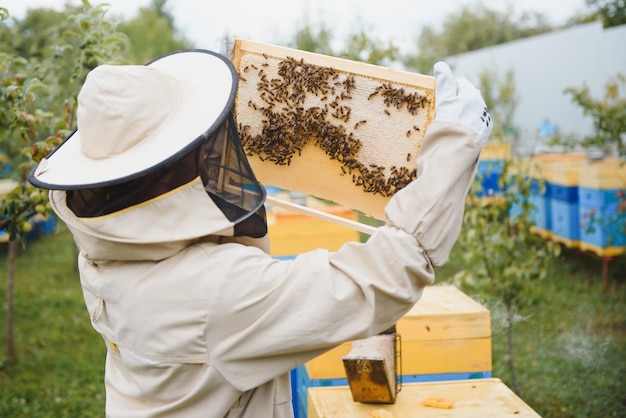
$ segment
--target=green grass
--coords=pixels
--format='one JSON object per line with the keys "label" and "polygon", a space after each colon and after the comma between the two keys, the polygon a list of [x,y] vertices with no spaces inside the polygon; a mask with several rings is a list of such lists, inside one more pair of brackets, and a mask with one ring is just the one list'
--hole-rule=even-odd
{"label": "green grass", "polygon": [[[531,310],[519,313],[524,319],[514,329],[515,359],[522,398],[543,417],[567,418],[572,417],[626,417],[626,258],[614,259],[610,265],[611,289],[605,293],[601,277],[601,261],[595,257],[582,255],[574,250],[567,250],[555,264],[548,279],[537,283]],[[16,333],[17,362],[9,362],[3,349],[0,353],[0,417],[98,417],[104,415],[103,369],[105,349],[100,337],[92,330],[83,302],[78,277],[74,268],[75,256],[72,240],[67,230],[29,243],[19,257],[15,287]],[[483,301],[491,311],[493,328],[493,375],[511,387],[506,360],[505,338],[498,320],[502,313],[496,302]],[[442,284],[458,267],[458,257],[453,254],[449,264],[439,272],[438,281]],[[0,258],[0,298],[6,299],[6,256]],[[6,308],[2,302],[0,323],[3,328],[1,341],[4,349],[5,338]],[[0,248],[6,254],[6,244]]]}
{"label": "green grass", "polygon": [[74,247],[70,234],[66,231],[28,243],[26,248],[19,256],[14,288],[15,300],[15,345],[17,352],[17,361],[11,362],[7,359],[5,347],[6,343],[6,244],[1,247],[4,255],[0,260],[2,308],[0,315],[2,350],[0,354],[0,417],[95,417],[104,416],[104,395],[103,370],[105,349],[101,339],[92,328],[84,304],[75,265]]}

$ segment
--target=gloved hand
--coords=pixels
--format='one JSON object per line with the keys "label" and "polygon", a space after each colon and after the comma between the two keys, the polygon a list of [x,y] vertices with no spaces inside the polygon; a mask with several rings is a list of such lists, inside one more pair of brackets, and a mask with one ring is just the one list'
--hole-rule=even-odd
{"label": "gloved hand", "polygon": [[435,120],[462,124],[468,126],[481,137],[481,146],[489,139],[493,130],[493,122],[480,92],[474,85],[464,78],[460,78],[454,79],[450,68],[445,62],[437,62],[434,66],[434,74],[436,78],[436,88],[435,92],[436,104],[436,109]]}

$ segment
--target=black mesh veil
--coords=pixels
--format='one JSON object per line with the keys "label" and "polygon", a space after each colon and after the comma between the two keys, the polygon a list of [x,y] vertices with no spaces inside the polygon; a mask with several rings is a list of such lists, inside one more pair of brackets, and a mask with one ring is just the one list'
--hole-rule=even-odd
{"label": "black mesh veil", "polygon": [[266,215],[264,205],[266,194],[265,188],[257,181],[249,164],[239,137],[232,112],[224,121],[219,129],[206,140],[201,148],[200,156],[201,160],[199,165],[203,182],[206,190],[209,195],[229,220],[235,223],[235,236],[248,236],[256,238],[264,236],[267,231]]}
{"label": "black mesh veil", "polygon": [[[67,191],[67,205],[78,217],[95,217],[109,214],[149,200],[183,185],[200,176],[207,193],[216,205],[230,221],[234,223],[234,236],[246,236],[257,238],[267,235],[266,215],[264,205],[266,194],[265,188],[257,181],[248,162],[236,128],[235,122],[231,112],[216,130],[211,129],[196,147],[167,163],[139,177],[111,185]],[[202,210],[202,208],[193,208],[189,210]]]}

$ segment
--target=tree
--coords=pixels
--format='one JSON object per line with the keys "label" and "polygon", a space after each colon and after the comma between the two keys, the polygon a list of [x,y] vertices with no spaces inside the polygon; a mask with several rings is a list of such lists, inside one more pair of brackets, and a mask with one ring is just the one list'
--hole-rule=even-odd
{"label": "tree", "polygon": [[[36,163],[49,154],[56,145],[67,135],[74,124],[77,91],[89,70],[102,63],[115,62],[125,48],[126,38],[114,30],[114,26],[104,19],[105,6],[92,7],[87,0],[83,0],[83,6],[61,15],[52,11],[53,20],[42,10],[29,11],[24,21],[0,26],[0,38],[3,46],[11,45],[0,54],[0,94],[4,105],[0,110],[0,143],[12,166],[12,176],[18,184],[0,205],[1,216],[0,229],[5,229],[9,232],[7,294],[7,320],[6,351],[10,360],[16,359],[16,352],[13,341],[13,287],[16,261],[20,242],[24,245],[24,238],[31,228],[31,220],[35,215],[48,216],[51,209],[47,199],[47,193],[35,188],[27,182],[27,177]],[[8,18],[8,10],[1,14]]]}
{"label": "tree", "polygon": [[626,24],[626,0],[586,0],[586,4],[596,10],[595,16],[601,17],[605,27],[611,27]]}
{"label": "tree", "polygon": [[583,115],[592,117],[595,133],[582,139],[582,145],[586,147],[614,148],[621,157],[626,157],[626,74],[618,74],[605,85],[604,97],[598,100],[593,98],[587,86],[577,88],[569,87],[564,92],[572,96],[572,101],[583,109]]}
{"label": "tree", "polygon": [[138,16],[126,22],[121,22],[118,26],[118,30],[128,36],[129,42],[129,61],[135,64],[143,64],[167,53],[177,50],[191,48],[193,47],[193,43],[179,34],[174,24],[174,19],[170,12],[166,10],[166,6],[167,0],[153,0],[149,7],[139,9]]}
{"label": "tree", "polygon": [[[128,62],[129,45],[137,52],[142,48],[152,54],[158,55],[183,46],[173,25],[173,18],[165,10],[166,0],[154,0],[152,5],[138,21],[145,18],[154,25],[143,29],[152,31],[151,36],[143,36],[139,24],[139,30],[131,31],[137,43],[118,30],[116,21],[106,18],[107,4],[92,6],[88,0],[82,0],[82,6],[66,6],[63,12],[41,9],[30,10],[22,21],[10,20],[8,8],[0,8],[0,96],[4,105],[0,108],[0,153],[11,163],[12,176],[18,184],[0,205],[0,230],[6,229],[10,234],[7,303],[7,353],[12,360],[15,356],[13,341],[13,310],[12,305],[15,262],[20,242],[24,245],[24,237],[30,231],[33,215],[48,216],[51,210],[46,192],[35,188],[27,182],[27,176],[37,163],[47,156],[75,126],[76,96],[88,72],[100,64],[122,64]],[[140,44],[141,40],[159,45],[152,49],[145,44]]]}
{"label": "tree", "polygon": [[[492,199],[480,196],[482,176],[478,175],[472,188],[464,217],[464,225],[458,243],[458,250],[462,252],[466,267],[455,275],[455,283],[467,293],[478,294],[492,307],[494,320],[501,322],[505,332],[507,344],[507,361],[512,386],[516,393],[521,396],[521,387],[517,379],[515,366],[514,327],[516,323],[524,319],[523,312],[532,305],[534,300],[533,291],[533,281],[545,279],[551,260],[559,254],[558,244],[539,237],[531,232],[534,221],[532,214],[534,209],[530,199],[533,188],[533,179],[524,174],[531,170],[528,160],[515,157],[502,161],[499,183],[504,190]],[[498,305],[503,307],[503,315],[496,315]]]}
{"label": "tree", "polygon": [[418,55],[404,57],[403,62],[408,67],[416,70],[421,73],[430,73],[435,62],[450,56],[512,41],[518,39],[543,33],[552,29],[548,23],[546,17],[538,13],[526,13],[516,16],[511,9],[501,12],[489,8],[481,3],[466,5],[456,13],[451,14],[445,19],[441,30],[437,31],[430,26],[424,26],[417,40]]}
{"label": "tree", "polygon": [[347,35],[342,48],[338,50],[334,50],[331,44],[333,37],[332,31],[326,27],[322,22],[315,27],[307,23],[297,30],[293,40],[289,45],[290,47],[305,51],[313,52],[378,65],[383,65],[397,60],[398,50],[391,42],[386,43],[368,36],[366,31],[362,28]]}
{"label": "tree", "polygon": [[[507,344],[507,360],[512,388],[521,396],[521,389],[517,378],[514,359],[514,325],[523,319],[522,311],[531,306],[533,299],[533,282],[546,277],[550,263],[560,253],[558,244],[539,237],[530,231],[534,224],[534,208],[531,197],[544,185],[527,174],[535,171],[530,160],[517,157],[481,162],[487,165],[486,173],[490,175],[492,170],[499,169],[499,190],[489,196],[482,187],[483,175],[478,174],[472,186],[465,210],[463,227],[457,246],[467,266],[456,274],[454,280],[460,288],[469,293],[478,294],[494,307],[503,306],[504,315],[494,315],[494,319],[501,320],[505,331]],[[481,78],[481,88],[493,114],[494,121],[499,121],[509,128],[516,102],[516,94],[511,74],[507,75],[503,83],[486,73]],[[501,142],[501,131],[495,130],[493,142]]]}

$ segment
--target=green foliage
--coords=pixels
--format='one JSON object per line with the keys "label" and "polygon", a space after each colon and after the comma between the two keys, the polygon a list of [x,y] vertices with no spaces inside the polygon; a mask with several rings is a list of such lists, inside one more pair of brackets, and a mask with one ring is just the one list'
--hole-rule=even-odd
{"label": "green foliage", "polygon": [[459,240],[459,245],[463,250],[464,261],[469,265],[473,266],[473,270],[464,270],[458,273],[457,278],[460,284],[485,298],[495,298],[512,310],[519,310],[528,306],[528,296],[534,281],[545,278],[551,262],[558,253],[558,246],[549,241],[545,241],[531,232],[534,223],[533,212],[534,208],[530,200],[534,181],[526,173],[531,171],[530,160],[515,157],[502,161],[499,183],[501,190],[493,196],[487,197],[481,196],[482,176],[478,174],[472,187],[465,213],[463,231]]}
{"label": "green foliage", "polygon": [[618,74],[615,78],[609,81],[605,87],[604,97],[598,100],[593,98],[588,87],[584,86],[580,88],[569,88],[565,90],[565,94],[570,94],[574,103],[582,107],[584,115],[592,117],[595,130],[593,134],[583,139],[581,143],[584,147],[597,147],[604,149],[613,145],[620,156],[626,157],[626,74]]}
{"label": "green foliage", "polygon": [[418,55],[405,57],[404,64],[408,67],[416,70],[421,73],[430,73],[435,62],[442,60],[449,56],[458,54],[508,42],[518,39],[543,33],[552,29],[543,15],[536,13],[524,13],[517,17],[511,10],[500,12],[479,3],[466,5],[456,13],[451,14],[446,18],[440,31],[436,31],[433,27],[427,25],[423,28],[417,41]]}
{"label": "green foliage", "polygon": [[130,48],[129,49],[129,61],[135,64],[143,64],[167,53],[178,50],[192,48],[193,44],[178,34],[174,24],[174,19],[170,13],[165,8],[166,0],[153,0],[149,7],[140,9],[138,16],[128,21],[119,24],[118,30],[128,36]]}
{"label": "green foliage", "polygon": [[596,10],[596,14],[603,20],[605,27],[611,27],[626,24],[626,0],[585,0],[586,4]]}
{"label": "green foliage", "polygon": [[38,213],[46,216],[50,206],[43,202],[44,212],[38,198],[32,200],[31,196],[40,195],[25,181],[36,163],[49,154],[73,128],[76,108],[76,95],[88,72],[99,64],[118,62],[126,47],[126,37],[115,31],[115,25],[104,19],[107,9],[104,5],[92,7],[87,0],[83,0],[82,7],[68,9],[66,13],[37,9],[29,11],[23,21],[0,27],[0,44],[8,46],[8,52],[0,53],[0,96],[5,105],[0,110],[0,146],[12,166],[12,174],[19,185],[2,203],[0,210],[3,216],[0,229],[8,228],[12,240],[23,236],[28,230],[28,217]]}
{"label": "green foliage", "polygon": [[552,261],[559,253],[560,247],[553,242],[544,240],[531,232],[534,223],[533,212],[534,208],[530,199],[534,181],[526,174],[532,171],[529,160],[514,157],[502,161],[501,171],[499,179],[499,192],[492,196],[481,195],[482,189],[482,175],[477,175],[469,196],[465,211],[463,229],[457,245],[461,249],[464,263],[468,268],[461,269],[455,276],[455,282],[459,287],[472,294],[480,295],[482,299],[501,304],[504,312],[501,318],[507,333],[507,356],[513,389],[520,395],[520,389],[516,376],[513,336],[514,325],[528,315],[533,302],[533,290],[536,281],[545,279]]}
{"label": "green foliage", "polygon": [[371,38],[364,29],[360,29],[347,35],[342,49],[334,50],[331,44],[333,37],[332,31],[326,27],[323,23],[313,26],[308,23],[298,29],[293,40],[289,45],[290,47],[305,51],[313,52],[378,65],[386,65],[396,60],[398,55],[398,49],[394,46],[392,42],[384,43],[377,39]]}
{"label": "green foliage", "polygon": [[333,36],[332,32],[323,22],[313,26],[307,23],[299,28],[293,36],[293,41],[288,44],[291,47],[296,49],[328,55],[333,55],[334,53],[331,44]]}

